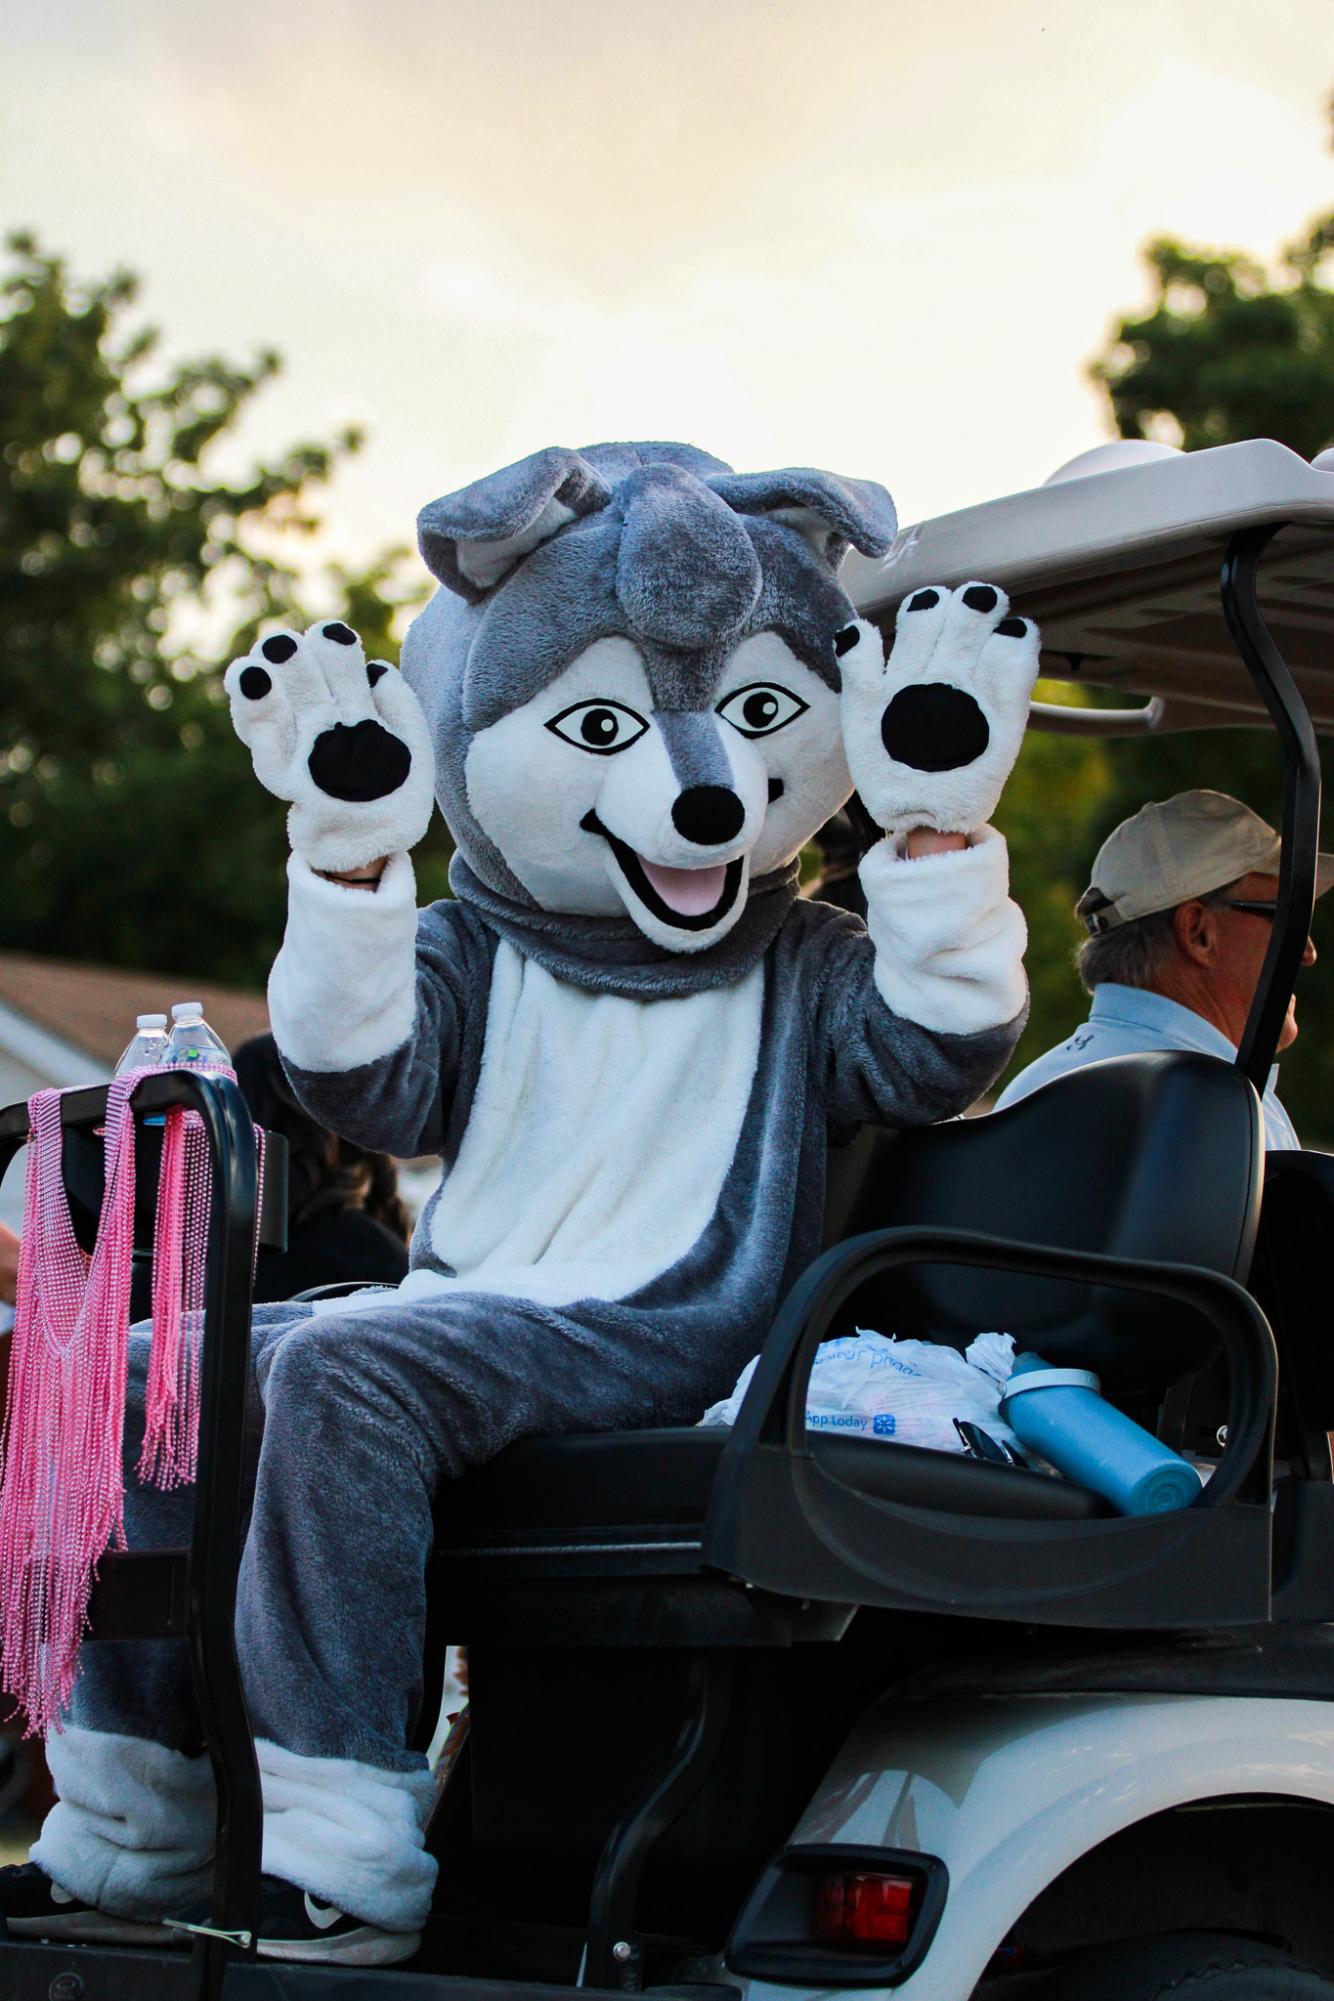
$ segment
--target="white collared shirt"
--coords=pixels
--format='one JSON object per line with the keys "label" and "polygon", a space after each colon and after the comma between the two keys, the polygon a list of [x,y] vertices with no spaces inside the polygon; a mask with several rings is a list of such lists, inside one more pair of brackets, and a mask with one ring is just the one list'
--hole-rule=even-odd
{"label": "white collared shirt", "polygon": [[[1096,987],[1089,1017],[1066,1041],[1042,1055],[1009,1082],[994,1108],[1003,1111],[1058,1075],[1104,1058],[1169,1049],[1194,1050],[1235,1064],[1237,1049],[1219,1029],[1185,1006],[1155,992],[1108,982]],[[1273,1150],[1296,1150],[1301,1143],[1276,1091],[1278,1065],[1273,1066],[1262,1100],[1266,1148]]]}

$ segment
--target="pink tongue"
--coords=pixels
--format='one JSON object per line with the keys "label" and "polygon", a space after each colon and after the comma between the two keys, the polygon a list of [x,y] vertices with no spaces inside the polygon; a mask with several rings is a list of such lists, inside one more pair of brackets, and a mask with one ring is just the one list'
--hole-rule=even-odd
{"label": "pink tongue", "polygon": [[683,916],[703,915],[715,907],[723,894],[726,872],[724,865],[695,869],[672,868],[651,863],[641,856],[640,860],[646,876],[658,896],[674,911]]}

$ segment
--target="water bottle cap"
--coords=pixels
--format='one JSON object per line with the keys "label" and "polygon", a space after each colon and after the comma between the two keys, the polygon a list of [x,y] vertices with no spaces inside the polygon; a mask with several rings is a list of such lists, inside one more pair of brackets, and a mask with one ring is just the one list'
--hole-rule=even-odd
{"label": "water bottle cap", "polygon": [[203,1016],[202,1002],[196,1000],[185,1000],[172,1005],[171,1012],[173,1022],[186,1017],[196,1015]]}
{"label": "water bottle cap", "polygon": [[1101,1395],[1100,1379],[1094,1372],[1072,1368],[1045,1367],[1011,1375],[1002,1394],[1002,1409],[1006,1401],[1026,1392],[1049,1388],[1083,1388]]}
{"label": "water bottle cap", "polygon": [[140,1029],[165,1028],[167,1017],[164,1013],[147,1013],[136,1016],[136,1027]]}

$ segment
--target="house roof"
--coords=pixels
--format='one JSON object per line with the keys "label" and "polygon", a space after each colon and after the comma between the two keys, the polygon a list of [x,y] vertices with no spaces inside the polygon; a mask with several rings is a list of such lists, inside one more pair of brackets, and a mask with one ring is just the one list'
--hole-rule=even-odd
{"label": "house roof", "polygon": [[133,1032],[136,1014],[156,1010],[169,1013],[171,1003],[185,998],[199,999],[209,1024],[232,1052],[246,1039],[269,1029],[268,1012],[264,995],[195,979],[137,972],[47,958],[0,952],[0,1006],[12,1009],[48,1034],[85,1052],[109,1074]]}

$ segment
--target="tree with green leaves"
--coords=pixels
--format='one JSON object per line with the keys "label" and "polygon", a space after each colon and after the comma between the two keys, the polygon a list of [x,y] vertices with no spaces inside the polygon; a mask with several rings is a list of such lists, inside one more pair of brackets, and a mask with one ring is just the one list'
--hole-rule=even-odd
{"label": "tree with green leaves", "polygon": [[1091,375],[1107,392],[1118,431],[1124,438],[1154,438],[1193,450],[1256,437],[1273,437],[1309,459],[1334,441],[1334,294],[1325,283],[1334,257],[1334,215],[1315,220],[1298,241],[1284,248],[1273,273],[1244,253],[1195,249],[1165,238],[1150,243],[1145,254],[1156,292],[1148,312],[1120,319],[1106,351],[1092,363]]}
{"label": "tree with green leaves", "polygon": [[[220,670],[266,623],[306,624],[308,580],[272,553],[316,531],[315,496],[361,439],[349,430],[327,444],[299,444],[231,479],[217,472],[218,449],[280,366],[271,352],[243,366],[216,356],[168,362],[159,332],[137,320],[132,274],[80,281],[30,236],[15,235],[0,286],[0,669],[0,947],[248,983],[262,982],[282,934],[285,844],[282,808],[251,781],[248,758],[232,735]],[[316,583],[321,611],[354,622],[372,651],[394,651],[398,618],[423,592],[403,575],[404,551],[388,551],[359,575],[335,570]],[[426,892],[441,893],[446,851],[440,829],[426,858]]]}

